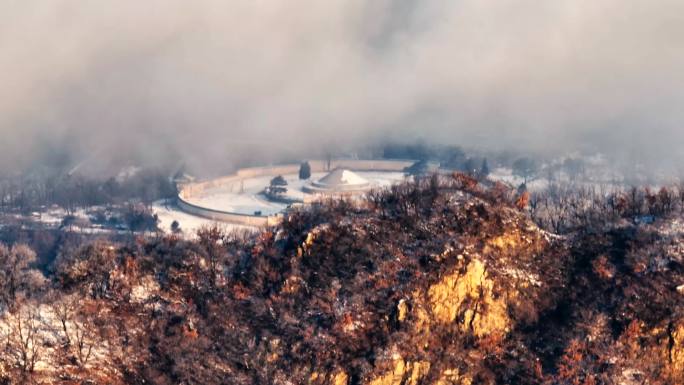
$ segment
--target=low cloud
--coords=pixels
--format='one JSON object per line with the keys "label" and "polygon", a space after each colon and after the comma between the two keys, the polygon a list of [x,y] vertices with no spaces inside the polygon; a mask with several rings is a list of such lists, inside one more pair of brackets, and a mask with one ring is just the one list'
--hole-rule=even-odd
{"label": "low cloud", "polygon": [[212,168],[245,157],[271,159],[316,151],[325,147],[349,147],[369,141],[411,139],[499,148],[509,147],[546,153],[577,150],[601,151],[626,159],[635,156],[658,159],[663,165],[675,165],[682,157],[684,85],[684,4],[680,1],[622,1],[440,0],[306,0],[290,2],[272,0],[198,1],[165,0],[102,2],[63,0],[40,2],[9,0],[0,2],[0,126],[0,162],[7,170],[66,153],[65,163],[86,160],[106,164],[130,161],[156,163],[183,159]]}

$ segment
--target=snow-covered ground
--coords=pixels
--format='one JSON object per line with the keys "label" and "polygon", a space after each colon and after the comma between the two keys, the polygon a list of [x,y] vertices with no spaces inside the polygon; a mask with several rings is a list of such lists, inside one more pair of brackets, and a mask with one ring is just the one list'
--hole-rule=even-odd
{"label": "snow-covered ground", "polygon": [[[592,189],[598,191],[608,192],[620,188],[626,187],[623,177],[616,173],[611,174],[602,168],[588,170],[584,175],[574,178],[563,171],[556,170],[551,176],[551,181],[549,181],[549,175],[540,170],[535,178],[527,183],[528,190],[532,192],[539,192],[548,189],[550,185],[558,185],[567,187],[584,188]],[[514,175],[510,168],[501,167],[492,170],[489,176],[490,179],[507,183],[516,188],[524,182],[523,178]],[[661,186],[656,185],[650,185],[651,188],[656,189]]]}
{"label": "snow-covered ground", "polygon": [[[66,210],[58,206],[54,206],[45,210],[46,211],[32,213],[32,217],[42,223],[50,225],[59,226],[67,215],[68,215]],[[72,213],[75,219],[84,222],[90,222],[89,217],[84,208],[79,208]]]}
{"label": "snow-covered ground", "polygon": [[[224,211],[252,215],[260,211],[262,215],[271,215],[281,212],[287,208],[287,204],[269,201],[260,193],[267,187],[274,176],[265,176],[245,180],[242,186],[230,188],[218,188],[207,190],[200,196],[189,199],[190,203],[203,207]],[[328,173],[314,173],[309,180],[300,180],[296,174],[283,175],[288,184],[286,196],[291,199],[303,201],[308,194],[303,191],[303,187],[312,181],[324,177]],[[367,181],[374,187],[386,187],[404,180],[405,176],[400,172],[354,172],[360,177]]]}
{"label": "snow-covered ground", "polygon": [[342,176],[341,180],[342,182],[347,184],[356,185],[368,183],[368,181],[367,180],[356,173],[351,172],[347,170],[342,171]]}
{"label": "snow-covered ground", "polygon": [[192,238],[200,228],[210,226],[217,225],[227,231],[240,230],[255,231],[258,229],[253,227],[214,221],[186,213],[182,211],[176,206],[172,204],[168,204],[164,201],[158,201],[153,204],[152,209],[154,213],[158,216],[159,221],[158,228],[166,233],[171,233],[171,226],[174,220],[178,222],[184,236]]}
{"label": "snow-covered ground", "polygon": [[260,211],[262,215],[273,215],[284,210],[287,206],[287,204],[271,202],[257,193],[251,193],[237,194],[218,190],[213,193],[192,199],[191,203],[202,207],[229,212],[252,215]]}
{"label": "snow-covered ground", "polygon": [[407,180],[406,175],[402,172],[382,172],[379,171],[375,172],[355,172],[364,179],[368,180],[373,187],[388,187],[394,184]]}
{"label": "snow-covered ground", "polygon": [[[507,183],[514,187],[518,187],[524,182],[523,178],[513,175],[511,168],[497,168],[492,170],[489,176],[490,179]],[[540,191],[546,189],[548,186],[548,182],[546,179],[538,178],[531,181],[528,181],[527,186],[528,190],[533,191]]]}

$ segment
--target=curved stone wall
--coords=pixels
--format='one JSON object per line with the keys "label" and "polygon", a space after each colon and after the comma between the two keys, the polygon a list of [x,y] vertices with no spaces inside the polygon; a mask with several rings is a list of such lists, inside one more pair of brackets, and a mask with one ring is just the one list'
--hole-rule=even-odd
{"label": "curved stone wall", "polygon": [[[179,208],[188,213],[209,219],[224,222],[259,227],[277,224],[282,219],[282,215],[261,216],[222,211],[196,205],[188,200],[199,195],[207,190],[220,187],[232,190],[238,190],[245,179],[249,179],[257,177],[295,174],[299,173],[299,163],[273,166],[245,168],[239,170],[234,174],[205,181],[187,184],[179,186],[180,190],[177,198]],[[409,160],[337,160],[331,161],[329,167],[327,161],[316,160],[309,162],[312,173],[325,172],[341,166],[354,171],[376,171],[399,172],[416,162]]]}
{"label": "curved stone wall", "polygon": [[224,222],[259,227],[267,226],[278,222],[279,218],[278,216],[259,216],[244,214],[227,212],[199,206],[190,203],[184,200],[179,198],[178,203],[179,208],[188,213],[212,220]]}

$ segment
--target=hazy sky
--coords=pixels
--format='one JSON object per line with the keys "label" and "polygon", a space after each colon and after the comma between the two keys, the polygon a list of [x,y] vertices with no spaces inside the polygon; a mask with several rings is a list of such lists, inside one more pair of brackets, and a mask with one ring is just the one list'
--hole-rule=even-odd
{"label": "hazy sky", "polygon": [[48,1],[0,0],[0,161],[5,167],[69,149],[77,158],[92,157],[104,163],[143,153],[145,160],[181,156],[208,163],[225,161],[234,152],[260,153],[267,149],[309,150],[313,147],[353,144],[368,139],[407,137],[454,143],[508,145],[542,151],[594,147],[604,151],[631,154],[645,149],[671,161],[682,159],[684,104],[684,0],[281,0],[116,0],[52,0]]}

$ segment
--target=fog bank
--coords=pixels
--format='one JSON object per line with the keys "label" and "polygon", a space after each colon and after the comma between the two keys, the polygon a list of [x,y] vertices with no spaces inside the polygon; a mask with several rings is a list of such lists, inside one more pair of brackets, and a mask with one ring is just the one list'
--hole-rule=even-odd
{"label": "fog bank", "polygon": [[0,1],[0,128],[0,162],[4,169],[20,168],[37,160],[89,161],[104,165],[131,162],[161,163],[182,160],[211,167],[245,157],[270,159],[399,138],[499,148],[509,147],[545,153],[575,150],[602,151],[628,160],[635,153],[671,166],[682,159],[684,84],[684,2],[672,0],[594,1],[454,0],[304,0],[293,2],[271,0],[197,1],[165,0],[102,2],[79,0],[53,0],[48,2]]}

